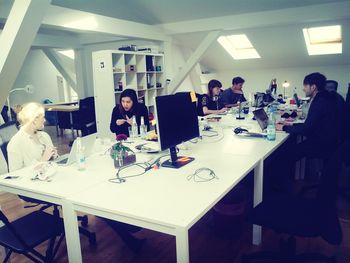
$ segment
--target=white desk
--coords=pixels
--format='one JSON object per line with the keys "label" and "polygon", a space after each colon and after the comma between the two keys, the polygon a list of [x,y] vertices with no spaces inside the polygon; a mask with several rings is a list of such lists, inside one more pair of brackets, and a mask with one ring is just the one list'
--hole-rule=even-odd
{"label": "white desk", "polygon": [[[181,150],[179,154],[195,157],[195,161],[178,170],[163,168],[151,171],[141,176],[127,179],[126,183],[120,184],[109,183],[108,179],[116,176],[112,161],[108,155],[104,156],[97,154],[88,160],[87,170],[83,172],[76,171],[75,167],[62,167],[50,183],[45,182],[31,181],[27,178],[28,168],[17,172],[25,177],[19,180],[10,180],[0,179],[0,190],[31,197],[62,205],[69,260],[76,263],[82,262],[76,210],[136,225],[176,236],[177,262],[189,262],[189,254],[188,231],[198,220],[253,169],[255,170],[254,181],[254,206],[262,201],[263,177],[263,161],[272,152],[289,136],[284,133],[278,133],[276,141],[270,142],[260,138],[242,138],[234,135],[231,129],[218,130],[225,135],[222,139],[214,137],[204,139],[196,144],[188,143],[189,150]],[[215,171],[219,179],[204,183],[197,183],[187,180],[186,176],[201,167],[208,167]],[[231,116],[224,116],[221,125],[228,127],[238,126],[243,124],[251,126],[252,130],[257,130],[257,123],[250,121],[237,121]],[[261,227],[253,226],[253,243],[258,245],[261,241]],[[151,155],[139,154],[138,161],[149,159]]]}

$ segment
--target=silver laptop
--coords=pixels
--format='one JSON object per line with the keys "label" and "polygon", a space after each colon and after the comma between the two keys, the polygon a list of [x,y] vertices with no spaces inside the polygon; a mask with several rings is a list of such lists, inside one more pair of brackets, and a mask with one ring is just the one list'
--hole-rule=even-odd
{"label": "silver laptop", "polygon": [[[69,154],[66,154],[58,157],[54,162],[60,165],[64,166],[69,165],[75,162],[76,160],[76,156],[77,144],[75,139],[74,141]],[[82,147],[83,145],[85,157],[87,157],[92,154],[92,150],[97,136],[97,132],[93,134],[83,137],[81,137]]]}
{"label": "silver laptop", "polygon": [[268,124],[268,116],[263,108],[261,108],[254,111],[253,112],[254,116],[256,119],[262,131],[263,131],[267,128]]}

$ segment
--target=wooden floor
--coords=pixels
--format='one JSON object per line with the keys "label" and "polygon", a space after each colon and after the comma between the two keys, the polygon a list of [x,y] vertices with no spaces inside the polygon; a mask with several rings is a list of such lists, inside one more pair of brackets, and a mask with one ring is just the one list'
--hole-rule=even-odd
{"label": "wooden floor", "polygon": [[[263,230],[263,243],[259,246],[255,246],[251,245],[251,226],[247,224],[239,218],[234,219],[233,223],[227,224],[217,224],[213,211],[209,211],[196,225],[192,227],[189,234],[190,246],[190,254],[191,262],[201,263],[205,262],[222,263],[232,263],[241,262],[241,254],[266,249],[276,250],[281,235],[269,230]],[[139,253],[134,254],[112,230],[100,219],[89,215],[89,224],[88,229],[96,232],[97,238],[97,247],[90,247],[88,241],[85,237],[81,237],[81,243],[84,262],[89,262],[93,263],[97,262],[104,263],[114,262],[127,263],[167,263],[176,262],[175,237],[144,229],[134,235],[138,237],[148,239]],[[304,252],[321,252],[330,255],[336,255],[339,263],[350,263],[350,203],[340,200],[338,204],[343,232],[343,240],[341,246],[332,246],[328,244],[320,238],[307,239],[297,238],[297,249],[299,253]],[[3,192],[0,196],[0,203],[2,211],[12,220],[32,211],[34,209],[23,208],[23,203],[17,196]],[[67,142],[71,139],[70,134],[57,138],[54,129],[50,128],[48,131],[51,135],[54,142],[58,146],[60,153],[68,152]],[[58,253],[56,262],[68,262],[65,243],[63,243]],[[13,255],[10,262],[29,262],[25,257],[17,255]],[[41,246],[39,250],[44,251],[45,247]]]}

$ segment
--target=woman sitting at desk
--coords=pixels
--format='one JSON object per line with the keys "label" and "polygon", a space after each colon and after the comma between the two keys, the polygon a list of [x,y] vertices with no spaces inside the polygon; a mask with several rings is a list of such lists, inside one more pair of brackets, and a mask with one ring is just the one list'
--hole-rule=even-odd
{"label": "woman sitting at desk", "polygon": [[220,81],[214,79],[209,81],[208,86],[208,95],[203,95],[201,99],[201,104],[203,111],[204,115],[213,114],[223,113],[228,110],[227,109],[222,103],[219,97],[221,90],[222,85]]}
{"label": "woman sitting at desk", "polygon": [[11,139],[7,147],[9,170],[11,172],[25,167],[35,163],[36,162],[44,162],[49,160],[53,157],[57,156],[57,150],[53,145],[50,137],[47,133],[43,131],[45,120],[45,111],[43,106],[38,103],[31,102],[24,105],[21,111],[19,112],[17,117],[20,123],[20,129]]}
{"label": "woman sitting at desk", "polygon": [[138,103],[136,91],[130,89],[126,89],[121,93],[120,98],[119,105],[115,106],[113,110],[110,124],[110,128],[111,132],[116,133],[116,135],[121,134],[129,135],[128,127],[131,127],[133,119],[132,117],[135,116],[137,125],[140,126],[141,122],[141,116],[144,120],[144,124],[147,126],[147,130],[149,130],[149,124],[148,111],[146,106],[140,103]]}

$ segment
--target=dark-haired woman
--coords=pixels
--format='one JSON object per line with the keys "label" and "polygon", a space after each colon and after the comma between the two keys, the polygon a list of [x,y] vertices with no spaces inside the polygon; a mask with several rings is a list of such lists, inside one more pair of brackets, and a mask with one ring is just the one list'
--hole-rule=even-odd
{"label": "dark-haired woman", "polygon": [[116,135],[121,134],[129,135],[128,127],[132,126],[133,117],[135,116],[138,127],[140,126],[141,122],[141,116],[144,120],[144,124],[147,126],[147,130],[149,130],[149,124],[148,111],[146,106],[140,103],[138,103],[136,91],[131,89],[127,89],[122,92],[120,96],[119,105],[115,106],[113,110],[110,124],[110,128],[111,132],[115,133]]}
{"label": "dark-haired woman", "polygon": [[221,101],[220,97],[219,97],[221,90],[222,85],[220,81],[214,79],[208,82],[208,94],[203,95],[201,99],[201,103],[204,115],[213,114],[223,113],[227,111],[227,109]]}

